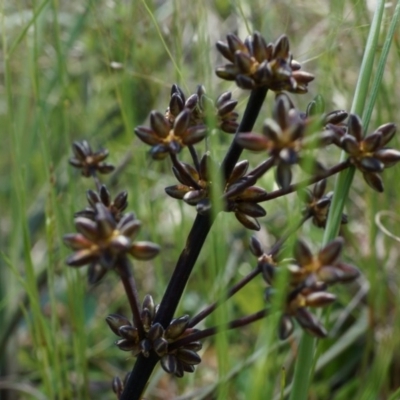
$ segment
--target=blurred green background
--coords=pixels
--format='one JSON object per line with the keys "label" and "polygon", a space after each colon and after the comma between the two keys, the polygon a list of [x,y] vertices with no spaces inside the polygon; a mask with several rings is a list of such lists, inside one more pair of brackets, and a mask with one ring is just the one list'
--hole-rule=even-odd
{"label": "blurred green background", "polygon": [[[187,95],[195,91],[198,84],[204,84],[210,98],[230,89],[239,101],[238,111],[243,111],[248,93],[216,78],[214,68],[224,62],[215,50],[215,42],[232,32],[243,38],[256,29],[272,42],[285,32],[290,39],[292,55],[317,77],[306,96],[290,96],[302,111],[317,94],[324,96],[327,111],[350,108],[374,7],[373,1],[250,0],[246,1],[122,1],[2,0],[0,11],[1,48],[0,53],[0,209],[0,399],[114,399],[109,383],[114,375],[124,376],[132,367],[135,359],[114,347],[115,336],[103,321],[109,313],[129,313],[121,283],[111,274],[93,288],[86,283],[86,269],[69,269],[63,263],[69,252],[62,243],[62,235],[74,231],[73,213],[86,207],[86,190],[95,186],[68,165],[72,141],[87,139],[94,148],[107,147],[117,172],[103,178],[113,196],[123,189],[129,192],[129,211],[134,211],[143,224],[138,239],[159,242],[163,253],[152,262],[136,262],[134,271],[142,298],[148,292],[159,302],[194,218],[194,208],[165,196],[164,187],[175,183],[169,161],[155,163],[147,155],[148,148],[133,135],[134,126],[145,124],[151,109],[166,110],[171,84],[178,83]],[[344,259],[360,267],[364,275],[355,286],[335,289],[339,299],[325,320],[332,336],[318,344],[319,357],[309,399],[399,399],[395,392],[400,384],[399,245],[400,232],[398,166],[384,173],[385,194],[376,194],[357,175],[346,207],[350,222],[341,232],[346,240]],[[179,381],[156,369],[146,399],[279,399],[282,385],[290,383],[299,334],[287,342],[278,343],[274,316],[240,331],[230,332],[204,342],[201,366]],[[249,233],[229,214],[220,215],[201,254],[178,313],[194,314],[217,297],[220,290],[249,272],[257,262],[248,250]],[[395,36],[369,131],[388,121],[399,123],[400,36]],[[298,218],[301,208],[296,195],[266,204],[267,213],[258,236],[267,250],[293,218]],[[260,277],[227,303],[205,325],[261,310],[265,285]],[[307,223],[300,233],[316,250],[321,243],[323,232]],[[221,160],[232,137],[224,134],[212,138],[214,156]],[[331,166],[340,159],[337,149],[326,149],[317,157]],[[393,4],[388,3],[382,27],[382,44],[393,12]],[[269,94],[256,127],[270,114],[274,94]],[[273,189],[273,174],[266,174],[261,183],[268,190]],[[262,156],[244,152],[254,167]],[[398,148],[399,141],[396,137],[391,145]]]}

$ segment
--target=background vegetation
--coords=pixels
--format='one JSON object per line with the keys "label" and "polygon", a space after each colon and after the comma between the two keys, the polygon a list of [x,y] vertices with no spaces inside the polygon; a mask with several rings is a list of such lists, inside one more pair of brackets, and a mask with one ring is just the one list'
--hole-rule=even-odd
{"label": "background vegetation", "polygon": [[[350,109],[373,10],[373,1],[310,1],[208,0],[188,3],[182,0],[141,1],[86,0],[82,2],[2,0],[0,12],[1,45],[0,58],[0,202],[2,213],[0,221],[0,399],[113,399],[109,384],[114,375],[125,376],[135,360],[112,345],[115,337],[103,321],[109,313],[129,313],[121,284],[111,274],[94,288],[87,285],[85,268],[74,270],[63,265],[68,252],[61,240],[63,234],[74,231],[72,214],[86,206],[85,192],[94,185],[68,166],[72,140],[88,139],[94,148],[107,147],[118,170],[105,181],[113,192],[129,190],[129,211],[134,211],[143,223],[140,237],[161,244],[163,253],[151,263],[135,263],[135,274],[142,297],[148,292],[159,302],[194,217],[195,209],[165,196],[164,187],[174,183],[169,164],[150,161],[146,147],[133,136],[133,127],[144,123],[151,109],[165,110],[172,82],[180,85],[187,94],[195,91],[197,84],[204,84],[211,98],[226,90],[232,90],[242,111],[247,94],[228,83],[217,80],[213,69],[222,62],[213,44],[231,31],[242,37],[257,29],[271,42],[283,33],[288,35],[295,58],[304,64],[304,69],[317,75],[307,95],[291,97],[302,110],[317,93],[324,97],[327,110]],[[350,222],[341,232],[346,239],[345,258],[362,269],[363,276],[356,284],[337,291],[339,300],[325,319],[332,336],[319,343],[315,375],[309,399],[399,399],[396,391],[400,384],[399,251],[398,240],[386,234],[400,235],[398,166],[384,172],[385,194],[376,194],[356,175],[346,207]],[[147,399],[276,399],[291,380],[299,335],[284,343],[277,342],[275,316],[240,331],[234,331],[204,342],[203,361],[195,373],[177,381],[158,369],[148,390]],[[248,252],[249,233],[230,215],[220,215],[203,250],[178,314],[193,314],[213,300],[219,290],[254,268],[255,258]],[[395,36],[369,131],[389,120],[398,123],[400,36]],[[267,249],[301,209],[297,195],[266,205],[267,213],[258,236]],[[263,306],[264,284],[261,277],[232,299],[205,323],[208,327],[218,321],[256,311]],[[301,234],[318,250],[324,233],[306,223]],[[212,136],[212,152],[221,159],[231,137]],[[320,157],[329,164],[339,161],[338,150],[325,150]],[[382,44],[394,7],[388,2],[384,17]],[[258,123],[271,114],[271,93]],[[270,173],[262,181],[268,191],[275,185]],[[258,155],[244,153],[254,167],[260,159]]]}

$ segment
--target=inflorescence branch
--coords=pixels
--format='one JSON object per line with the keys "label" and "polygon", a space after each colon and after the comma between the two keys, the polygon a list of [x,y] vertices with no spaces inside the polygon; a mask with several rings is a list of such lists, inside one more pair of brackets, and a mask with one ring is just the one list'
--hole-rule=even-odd
{"label": "inflorescence branch", "polygon": [[[200,361],[201,340],[225,330],[243,327],[267,316],[270,307],[220,326],[199,330],[194,327],[260,274],[266,283],[265,298],[268,304],[275,295],[276,275],[283,269],[288,272],[278,334],[281,339],[287,339],[295,329],[295,322],[309,334],[321,338],[328,336],[326,329],[309,308],[327,306],[335,300],[336,296],[328,291],[332,285],[352,281],[361,274],[357,268],[340,260],[344,239],[336,238],[314,255],[306,242],[300,239],[294,241],[293,259],[282,258],[286,243],[309,218],[316,227],[325,228],[332,198],[332,192],[325,193],[328,178],[350,167],[359,170],[370,187],[379,192],[384,190],[381,172],[400,161],[400,151],[387,147],[397,128],[391,123],[382,125],[369,135],[365,135],[360,118],[343,110],[325,113],[322,98],[318,95],[303,113],[297,109],[287,93],[306,94],[308,85],[315,77],[301,69],[301,65],[293,59],[287,37],[283,35],[274,42],[267,43],[260,33],[256,32],[243,41],[233,34],[227,35],[226,42],[219,41],[216,48],[228,62],[216,70],[217,77],[235,82],[240,88],[251,91],[241,122],[235,108],[238,103],[229,92],[222,93],[214,102],[207,96],[203,86],[199,84],[195,92],[187,98],[180,87],[173,84],[168,108],[164,113],[155,110],[150,113],[149,126],[138,126],[135,130],[136,136],[150,147],[150,156],[155,160],[172,159],[172,171],[179,184],[164,188],[168,195],[196,207],[197,215],[159,305],[154,304],[153,297],[147,294],[141,304],[130,258],[149,261],[159,253],[159,246],[149,241],[134,241],[142,224],[133,213],[124,213],[128,205],[126,190],[113,197],[97,175],[111,173],[115,167],[103,161],[109,156],[106,148],[94,152],[87,141],[73,143],[70,164],[80,170],[82,176],[94,179],[96,191],[87,191],[88,207],[74,215],[77,233],[65,234],[64,243],[74,251],[65,262],[72,267],[88,266],[88,279],[90,284],[98,283],[110,270],[116,272],[122,282],[134,320],[116,314],[108,315],[106,321],[113,333],[119,337],[115,344],[122,350],[129,351],[137,358],[132,371],[123,382],[117,376],[111,385],[119,400],[140,400],[158,361],[166,372],[178,377],[193,372]],[[256,236],[251,237],[250,250],[257,259],[257,266],[248,274],[220,295],[219,299],[191,318],[187,315],[175,317],[175,313],[202,248],[215,219],[212,195],[214,189],[221,194],[222,212],[231,212],[246,229],[261,230],[259,219],[267,214],[260,204],[296,192],[303,204],[302,215],[266,253]],[[209,165],[217,165],[208,152],[200,157],[195,145],[206,139],[209,128],[235,135],[219,167],[222,178],[222,187],[217,187]],[[315,151],[330,145],[336,146],[348,155],[347,159],[328,169],[315,158]],[[265,119],[261,134],[252,131],[268,92],[276,92],[271,118]],[[246,160],[239,161],[243,149],[263,153],[266,157],[258,166],[248,172],[250,163]],[[256,184],[262,176],[271,170],[275,171],[275,180],[279,188],[269,193]],[[306,179],[292,184],[293,172],[299,169],[310,176]],[[185,147],[189,150],[192,164],[180,161],[179,155]],[[342,214],[341,223],[347,223],[347,216]]]}

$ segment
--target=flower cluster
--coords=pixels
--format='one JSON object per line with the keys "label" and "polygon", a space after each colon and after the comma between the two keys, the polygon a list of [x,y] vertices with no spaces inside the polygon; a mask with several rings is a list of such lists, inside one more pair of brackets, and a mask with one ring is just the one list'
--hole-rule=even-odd
{"label": "flower cluster", "polygon": [[80,267],[89,264],[88,278],[90,283],[97,283],[107,272],[115,267],[121,257],[129,255],[140,260],[148,260],[154,258],[159,252],[159,246],[151,242],[145,241],[133,242],[140,228],[141,224],[132,213],[127,214],[117,223],[113,215],[107,207],[101,202],[94,203],[94,215],[90,218],[78,216],[75,220],[75,225],[78,233],[72,233],[64,236],[64,243],[75,252],[67,258],[66,262],[69,266]]}
{"label": "flower cluster", "polygon": [[[325,228],[331,207],[332,193],[325,193],[327,184],[326,178],[353,166],[361,172],[369,185],[379,192],[383,191],[382,171],[400,161],[400,151],[386,147],[397,129],[392,122],[381,126],[365,137],[360,118],[343,110],[325,113],[323,98],[317,95],[304,112],[299,111],[285,92],[305,94],[314,76],[301,70],[301,65],[293,60],[288,39],[284,34],[273,43],[267,43],[260,33],[256,32],[243,41],[233,34],[228,34],[226,42],[218,41],[217,48],[228,63],[215,71],[220,78],[235,82],[240,88],[253,90],[242,121],[238,123],[237,102],[230,91],[223,93],[214,101],[208,98],[203,85],[198,85],[196,91],[187,97],[178,85],[172,85],[168,107],[165,112],[151,111],[148,126],[139,126],[134,130],[138,138],[151,147],[150,154],[154,160],[170,157],[173,174],[179,183],[164,188],[168,195],[195,207],[198,213],[207,216],[197,218],[176,266],[159,310],[150,295],[145,296],[143,303],[139,303],[138,291],[128,260],[130,256],[140,260],[150,260],[159,253],[159,246],[149,241],[135,241],[141,224],[133,213],[124,213],[128,205],[126,190],[112,197],[106,186],[101,184],[97,175],[111,172],[115,167],[104,162],[109,152],[104,149],[94,152],[86,141],[72,143],[74,156],[68,161],[86,177],[94,177],[97,189],[86,192],[89,206],[75,214],[76,233],[64,235],[64,243],[74,251],[65,262],[74,268],[89,264],[89,283],[97,283],[109,270],[116,270],[123,284],[133,316],[133,321],[119,314],[112,314],[105,318],[111,330],[118,336],[117,347],[138,357],[138,367],[133,370],[131,379],[124,383],[118,378],[113,379],[113,389],[119,399],[126,386],[138,385],[136,397],[140,395],[154,365],[147,369],[146,362],[159,359],[162,367],[168,373],[181,378],[185,372],[193,372],[202,359],[198,354],[202,347],[199,340],[217,333],[220,327],[200,331],[192,328],[260,273],[267,284],[266,298],[269,302],[274,295],[277,273],[285,270],[287,278],[279,325],[279,338],[286,339],[293,333],[296,323],[308,333],[320,338],[327,336],[327,330],[310,309],[331,304],[337,298],[329,290],[330,286],[356,280],[360,273],[357,268],[340,260],[344,242],[341,238],[334,239],[314,255],[304,241],[296,240],[292,259],[283,259],[285,242],[309,217],[317,227]],[[220,194],[221,211],[232,212],[244,228],[261,230],[259,219],[267,214],[260,204],[295,191],[304,203],[302,223],[285,231],[269,252],[265,252],[256,237],[251,240],[251,251],[257,258],[257,268],[228,290],[222,299],[208,306],[190,321],[187,315],[172,319],[208,232],[214,220],[212,199],[216,193]],[[227,133],[235,133],[235,137],[221,164],[211,159],[209,151],[200,157],[195,146],[206,137],[212,125]],[[332,144],[345,151],[349,158],[327,169],[316,159],[314,151]],[[265,119],[261,134],[252,131],[268,89],[276,93],[271,118]],[[269,311],[265,306],[260,312],[230,322],[221,328],[234,329],[265,317]],[[243,149],[265,153],[265,159],[255,168],[249,171],[249,161],[239,159]],[[255,184],[270,169],[275,171],[275,179],[280,189],[269,192]],[[311,177],[292,185],[293,168],[297,165]],[[178,155],[186,146],[193,163],[181,161]],[[347,223],[347,216],[342,214],[341,223]],[[313,183],[313,189],[305,188]]]}
{"label": "flower cluster", "polygon": [[[222,201],[224,211],[233,212],[240,223],[249,229],[259,230],[260,226],[256,218],[267,215],[265,211],[258,203],[264,200],[267,193],[264,189],[253,185],[257,179],[252,175],[246,175],[249,166],[249,162],[245,160],[238,163],[233,169],[232,173],[226,183],[223,194]],[[167,194],[174,198],[183,200],[188,204],[195,206],[197,211],[201,214],[208,212],[211,207],[211,202],[210,198],[212,182],[212,178],[209,165],[212,161],[207,152],[201,159],[198,170],[189,164],[181,162],[174,163],[173,171],[180,184],[176,185],[170,186],[165,189]]]}
{"label": "flower cluster", "polygon": [[159,160],[164,158],[169,154],[176,154],[180,152],[183,147],[196,144],[205,138],[207,130],[205,124],[192,126],[190,124],[192,111],[188,108],[184,108],[174,119],[172,128],[168,119],[161,113],[157,111],[152,111],[150,115],[150,128],[145,126],[140,126],[135,129],[135,133],[142,141],[151,146],[150,153],[153,159]]}
{"label": "flower cluster", "polygon": [[223,131],[230,133],[235,133],[238,126],[237,119],[239,114],[234,110],[237,104],[236,100],[232,99],[232,95],[229,91],[221,94],[214,103],[205,95],[205,90],[203,86],[199,85],[196,92],[191,95],[186,99],[182,90],[179,86],[174,84],[171,90],[170,102],[165,114],[157,111],[152,111],[150,115],[150,127],[144,126],[139,126],[134,130],[139,139],[151,146],[150,153],[153,159],[157,160],[165,158],[169,154],[177,154],[181,151],[183,147],[195,145],[201,141],[206,137],[207,129],[206,124],[208,118],[216,120],[216,125]]}
{"label": "flower cluster", "polygon": [[[325,194],[327,182],[326,178],[321,180],[314,185],[312,190],[306,188],[298,192],[301,200],[305,203],[302,212],[302,214],[306,217],[312,218],[312,223],[316,226],[320,228],[325,228],[332,199],[333,195],[333,192],[329,192]],[[347,215],[342,214],[341,220],[341,224],[346,224],[348,220]]]}
{"label": "flower cluster", "polygon": [[333,131],[327,131],[317,132],[311,135],[305,136],[307,121],[299,111],[292,107],[290,100],[286,95],[279,95],[276,100],[273,112],[273,118],[265,120],[263,128],[262,135],[255,133],[239,133],[236,138],[237,143],[244,148],[253,151],[267,151],[269,155],[273,157],[276,167],[276,180],[279,186],[286,189],[290,184],[292,180],[292,174],[291,167],[295,164],[299,164],[304,169],[313,173],[317,173],[323,171],[324,167],[314,159],[308,158],[300,154],[301,151],[308,150],[324,146],[333,142],[335,134]]}
{"label": "flower cluster", "polygon": [[96,171],[102,174],[107,174],[113,171],[115,168],[113,165],[103,162],[109,155],[108,149],[102,149],[96,152],[93,151],[89,143],[85,140],[80,142],[77,141],[73,142],[72,149],[73,149],[74,157],[70,158],[69,162],[72,166],[76,168],[81,169],[81,174],[85,177],[89,177],[93,175]]}
{"label": "flower cluster", "polygon": [[235,133],[238,126],[237,119],[239,114],[234,110],[237,104],[237,100],[232,99],[232,92],[223,92],[216,100],[214,104],[211,99],[206,96],[204,86],[198,85],[196,92],[191,95],[186,99],[183,91],[178,85],[174,84],[171,89],[171,95],[169,105],[166,111],[165,116],[172,126],[176,118],[185,108],[191,111],[190,125],[194,126],[206,124],[208,118],[215,118],[218,127],[223,131],[227,133]]}
{"label": "flower cluster", "polygon": [[158,323],[154,323],[154,319],[157,309],[151,296],[146,294],[143,303],[141,317],[144,329],[144,337],[141,337],[138,329],[126,318],[117,314],[112,314],[108,316],[106,320],[109,326],[114,333],[121,338],[115,344],[122,350],[127,351],[131,351],[135,356],[141,353],[147,358],[152,350],[161,358],[161,366],[165,371],[178,377],[182,377],[185,372],[194,372],[194,366],[199,364],[202,361],[197,352],[201,350],[202,346],[200,342],[194,341],[172,349],[169,347],[176,341],[196,332],[198,330],[188,327],[189,317],[188,315],[183,316],[172,320],[168,327],[165,329]]}
{"label": "flower cluster", "polygon": [[287,268],[289,272],[289,278],[286,299],[279,326],[279,337],[284,340],[291,335],[294,329],[294,320],[296,320],[303,329],[314,336],[323,337],[327,336],[327,331],[314,315],[309,311],[307,307],[322,307],[330,304],[335,300],[335,296],[327,291],[330,284],[350,282],[359,276],[359,270],[355,267],[339,260],[343,245],[343,239],[337,238],[320,250],[317,255],[313,255],[306,243],[298,239],[294,248],[294,259],[289,261],[281,260],[277,257],[263,252],[261,246],[256,238],[252,238],[251,250],[258,258],[258,265],[268,286],[266,293],[267,300],[270,300],[273,291],[274,279],[276,272],[283,267]]}
{"label": "flower cluster", "polygon": [[119,222],[123,216],[123,211],[128,207],[127,197],[128,195],[126,191],[121,192],[112,200],[110,193],[104,184],[100,188],[99,194],[92,190],[87,190],[87,199],[90,207],[87,207],[83,210],[75,213],[75,217],[84,217],[95,221],[96,211],[96,204],[101,203],[107,208],[116,222]]}
{"label": "flower cluster", "polygon": [[383,192],[384,188],[380,174],[383,170],[396,164],[400,159],[400,151],[393,149],[384,147],[393,137],[396,131],[396,126],[392,123],[385,124],[379,127],[370,135],[364,137],[362,123],[360,119],[357,115],[351,114],[348,120],[347,131],[341,139],[340,144],[344,151],[349,154],[349,160],[355,167],[363,173],[363,177],[370,187],[379,192]]}
{"label": "flower cluster", "polygon": [[275,43],[267,43],[260,33],[256,32],[250,36],[243,42],[234,34],[227,35],[227,42],[217,41],[217,49],[230,63],[216,69],[216,74],[221,78],[227,80],[234,80],[239,87],[245,89],[253,89],[257,87],[266,87],[271,90],[279,92],[283,90],[296,93],[307,93],[307,84],[314,79],[314,75],[300,70],[301,66],[298,62],[294,61],[289,50],[289,39],[284,35],[277,39]]}

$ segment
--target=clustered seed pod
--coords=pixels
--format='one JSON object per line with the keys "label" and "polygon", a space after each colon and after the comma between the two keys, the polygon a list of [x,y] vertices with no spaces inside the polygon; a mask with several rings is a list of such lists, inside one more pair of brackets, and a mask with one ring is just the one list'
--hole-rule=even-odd
{"label": "clustered seed pod", "polygon": [[171,96],[169,105],[166,111],[165,116],[172,127],[176,117],[185,109],[191,110],[190,126],[196,126],[206,124],[208,117],[216,119],[217,126],[223,131],[229,133],[235,133],[238,126],[237,119],[239,114],[234,110],[238,102],[232,98],[231,92],[225,92],[218,97],[214,104],[205,94],[205,89],[203,85],[198,85],[196,92],[189,96],[186,101],[183,91],[178,85],[174,84],[171,89]]}
{"label": "clustered seed pod", "polygon": [[307,84],[314,79],[314,75],[300,70],[301,66],[298,62],[294,61],[289,50],[289,41],[287,36],[283,35],[274,43],[267,43],[258,31],[251,36],[247,37],[243,43],[235,34],[227,34],[227,42],[217,41],[217,49],[230,63],[216,69],[217,76],[226,80],[235,81],[238,86],[243,89],[253,89],[257,87],[265,87],[273,91],[280,91],[284,90],[296,93],[307,93]]}
{"label": "clustered seed pod", "polygon": [[185,108],[175,117],[172,128],[169,122],[162,113],[153,110],[150,115],[150,128],[144,126],[140,126],[135,129],[135,133],[142,141],[151,146],[150,153],[153,159],[157,160],[165,158],[169,154],[178,154],[184,146],[193,145],[204,139],[207,130],[205,125],[190,126],[191,112],[189,108]]}
{"label": "clustered seed pod", "polygon": [[109,154],[108,150],[102,149],[96,152],[93,152],[91,147],[88,142],[86,140],[79,142],[77,141],[73,142],[72,149],[75,157],[70,158],[69,162],[72,166],[76,168],[81,169],[81,174],[86,177],[90,177],[96,171],[102,174],[106,174],[112,172],[115,168],[113,165],[102,162],[107,158]]}
{"label": "clustered seed pod", "polygon": [[93,220],[95,219],[96,213],[95,207],[97,203],[101,203],[109,210],[116,222],[119,222],[123,216],[123,211],[128,207],[127,197],[128,195],[126,191],[121,192],[112,200],[109,192],[105,185],[102,185],[100,189],[99,193],[92,190],[87,190],[87,199],[90,206],[83,210],[75,213],[74,217],[84,217]]}
{"label": "clustered seed pod", "polygon": [[165,158],[169,154],[178,154],[184,147],[196,144],[205,138],[207,131],[206,125],[207,119],[207,113],[213,111],[209,116],[216,119],[216,123],[219,128],[225,132],[232,133],[236,132],[238,125],[237,121],[238,115],[234,110],[238,102],[232,99],[230,91],[220,95],[214,105],[205,95],[205,90],[203,86],[199,85],[196,93],[191,95],[186,99],[182,90],[178,85],[174,84],[171,90],[171,96],[169,105],[164,115],[157,111],[152,111],[150,115],[150,127],[140,126],[135,129],[136,135],[145,143],[151,146],[150,154],[153,159],[158,160]]}
{"label": "clustered seed pod", "polygon": [[[327,180],[323,179],[315,184],[312,190],[306,188],[299,191],[298,194],[300,198],[305,204],[302,210],[302,215],[312,218],[312,223],[316,226],[321,228],[325,228],[332,199],[333,195],[333,192],[329,192],[325,194]],[[346,214],[342,214],[341,220],[341,224],[347,224],[348,219]]]}
{"label": "clustered seed pod", "polygon": [[110,270],[114,267],[120,258],[129,255],[140,260],[148,260],[154,258],[159,252],[159,246],[151,242],[145,241],[137,242],[133,242],[140,228],[141,222],[131,213],[127,214],[117,223],[113,215],[103,203],[99,202],[94,205],[95,212],[94,219],[83,217],[77,217],[75,220],[75,225],[78,232],[65,235],[63,239],[66,245],[75,251],[66,261],[69,266],[80,267],[89,264],[88,278],[90,283],[96,283]]}
{"label": "clustered seed pod", "polygon": [[195,126],[205,124],[205,117],[204,113],[205,103],[208,100],[205,95],[205,87],[198,84],[196,92],[192,94],[186,99],[183,91],[177,84],[173,84],[171,90],[171,95],[169,105],[165,113],[165,117],[169,122],[172,127],[178,115],[185,109],[189,110],[191,113],[189,126]]}
{"label": "clustered seed pod", "polygon": [[[248,173],[249,162],[245,160],[227,168],[224,175],[221,203],[224,211],[233,212],[240,223],[248,229],[260,230],[258,219],[267,213],[259,203],[269,199],[266,190],[255,185],[260,176],[276,165],[276,183],[286,192],[292,191],[292,167],[297,164],[307,173],[316,174],[316,182],[325,170],[324,166],[306,152],[334,144],[349,154],[345,167],[351,164],[363,173],[364,178],[374,190],[384,191],[380,172],[400,161],[400,151],[385,147],[395,134],[396,126],[391,123],[380,126],[371,135],[364,137],[360,118],[343,110],[325,113],[323,98],[318,95],[308,106],[305,113],[297,110],[288,95],[281,91],[304,94],[314,76],[301,70],[301,65],[293,60],[287,36],[283,35],[273,43],[268,43],[257,31],[243,42],[236,35],[228,34],[226,42],[217,42],[217,49],[230,63],[216,69],[216,73],[220,78],[234,82],[243,89],[263,88],[277,92],[271,119],[265,119],[262,135],[251,132],[238,132],[238,114],[235,110],[237,103],[230,92],[223,93],[213,102],[206,95],[203,85],[197,85],[196,92],[187,97],[178,85],[173,84],[168,108],[165,113],[154,111],[150,112],[150,127],[140,126],[134,130],[138,138],[151,147],[150,154],[153,159],[160,160],[170,155],[173,165],[173,172],[179,183],[165,189],[168,195],[196,207],[198,214],[207,214],[211,208],[211,194],[215,185],[211,172],[221,168],[215,165],[208,152],[200,160],[193,146],[206,138],[207,124],[211,119],[223,131],[236,134],[232,148],[224,162],[233,160],[235,147],[239,147],[253,151],[265,151],[269,157],[259,166]],[[74,252],[65,262],[74,268],[89,264],[89,283],[96,283],[110,270],[127,261],[128,255],[140,260],[150,260],[159,253],[159,246],[148,241],[134,242],[141,225],[133,213],[123,214],[127,207],[127,192],[121,192],[113,200],[106,187],[98,182],[96,172],[105,174],[114,170],[113,166],[104,162],[109,153],[105,148],[94,153],[87,141],[73,143],[73,156],[69,161],[72,166],[81,169],[82,176],[95,178],[98,191],[88,190],[87,195],[89,207],[75,214],[75,225],[78,232],[65,235],[64,241]],[[259,241],[253,236],[250,246],[252,252],[257,258],[257,266],[268,286],[265,293],[268,302],[274,296],[276,275],[285,268],[289,275],[279,327],[279,337],[286,340],[293,332],[296,321],[306,332],[318,337],[325,337],[328,332],[309,308],[325,306],[335,301],[335,295],[327,291],[330,285],[353,281],[361,274],[357,268],[339,260],[344,239],[338,238],[327,244],[315,256],[303,240],[295,242],[293,259],[283,260],[280,250],[287,237],[283,236],[269,253],[264,252]],[[136,356],[149,357],[151,353],[158,355],[163,370],[178,377],[194,370],[201,360],[198,354],[203,345],[189,336],[199,331],[191,327],[188,315],[173,319],[166,328],[156,321],[158,307],[150,295],[146,295],[141,305],[132,306],[136,326],[127,318],[118,314],[110,314],[106,319],[107,324],[119,338],[116,342],[117,347]],[[325,227],[332,198],[332,193],[325,194],[326,180],[319,180],[312,189],[302,189],[299,194],[305,203],[303,215],[310,218],[317,227]],[[189,147],[194,166],[178,160],[177,155],[184,147]],[[120,399],[126,383],[116,376],[111,384],[114,392]],[[347,222],[347,217],[342,215],[342,223]],[[277,191],[275,198],[283,192]],[[337,170],[332,169],[327,176]]]}
{"label": "clustered seed pod", "polygon": [[215,102],[215,106],[217,115],[218,125],[221,130],[227,133],[234,133],[237,131],[239,123],[237,122],[238,114],[235,110],[237,104],[237,100],[232,99],[232,92],[224,92],[219,96]]}
{"label": "clustered seed pod", "polygon": [[[233,212],[240,223],[248,229],[259,230],[260,226],[256,218],[265,216],[266,212],[258,203],[264,200],[267,193],[264,189],[253,185],[257,180],[255,176],[251,175],[245,176],[249,166],[249,162],[245,160],[236,164],[225,186],[222,201],[225,212]],[[210,195],[212,182],[209,165],[212,161],[208,152],[200,160],[198,171],[189,164],[181,162],[177,162],[173,168],[174,174],[181,184],[170,186],[165,189],[166,193],[172,197],[177,199],[181,199],[190,205],[196,206],[197,213],[204,214],[210,211],[211,207]]]}
{"label": "clustered seed pod", "polygon": [[363,173],[363,177],[370,187],[379,192],[383,192],[384,188],[380,174],[383,170],[396,164],[400,159],[400,151],[393,149],[384,147],[393,137],[396,131],[396,126],[392,123],[387,123],[379,127],[370,135],[364,137],[362,123],[360,119],[357,115],[351,114],[348,121],[347,131],[340,140],[340,145],[345,152],[349,154],[349,160],[355,167]]}
{"label": "clustered seed pod", "polygon": [[273,280],[275,275],[275,271],[277,266],[279,262],[276,255],[273,255],[265,253],[261,245],[261,244],[255,236],[251,236],[250,249],[253,255],[254,255],[258,258],[257,265],[263,275],[264,278],[268,285],[272,285]]}
{"label": "clustered seed pod", "polygon": [[357,268],[339,260],[343,245],[343,238],[338,238],[329,243],[314,256],[304,241],[299,240],[295,243],[293,260],[280,260],[279,256],[264,253],[258,240],[253,237],[250,246],[252,253],[258,257],[258,265],[268,286],[266,293],[266,298],[268,302],[274,294],[274,278],[280,268],[287,268],[289,272],[289,278],[286,299],[279,326],[279,337],[284,340],[291,335],[294,329],[293,318],[297,321],[302,328],[314,336],[323,337],[327,336],[327,331],[314,315],[309,311],[307,307],[322,307],[330,304],[335,300],[335,296],[327,291],[329,285],[337,283],[344,283],[352,281],[358,277],[360,273]]}
{"label": "clustered seed pod", "polygon": [[203,200],[209,198],[211,179],[209,171],[209,165],[212,161],[209,152],[203,155],[200,161],[198,170],[189,164],[182,162],[177,162],[172,169],[175,176],[180,183],[181,184],[170,186],[165,188],[166,193],[173,198],[184,200],[188,205],[197,205]]}
{"label": "clustered seed pod", "polygon": [[280,94],[277,98],[274,106],[273,115],[273,119],[266,119],[263,128],[262,135],[255,133],[239,133],[236,138],[236,142],[244,148],[253,151],[267,151],[269,155],[273,158],[277,167],[276,172],[276,180],[279,186],[286,189],[290,184],[292,180],[292,174],[291,167],[295,164],[299,164],[306,172],[317,173],[323,171],[324,167],[317,160],[299,154],[304,150],[311,150],[316,148],[325,146],[333,142],[335,134],[333,131],[328,131],[318,132],[312,135],[305,136],[307,122],[296,109],[292,108],[290,100],[286,95]]}
{"label": "clustered seed pod", "polygon": [[236,164],[226,184],[223,196],[226,206],[226,211],[230,212],[234,212],[235,216],[240,223],[248,229],[255,230],[260,230],[260,225],[257,218],[265,216],[266,212],[263,207],[257,204],[265,200],[267,193],[263,188],[257,186],[253,186],[257,179],[255,176],[250,174],[246,175],[249,165],[249,163],[246,159]]}
{"label": "clustered seed pod", "polygon": [[142,307],[141,318],[144,328],[144,337],[140,337],[138,329],[132,325],[130,321],[126,318],[116,314],[112,314],[107,317],[106,321],[113,332],[122,338],[115,343],[121,350],[130,351],[136,356],[141,353],[147,358],[152,350],[161,358],[161,365],[165,371],[178,377],[182,377],[185,372],[194,372],[194,366],[200,363],[201,359],[197,353],[203,347],[199,341],[194,341],[173,349],[170,348],[171,344],[185,337],[198,331],[198,329],[188,328],[189,316],[187,315],[172,320],[168,327],[164,329],[161,324],[153,322],[157,309],[151,296],[146,294]]}

